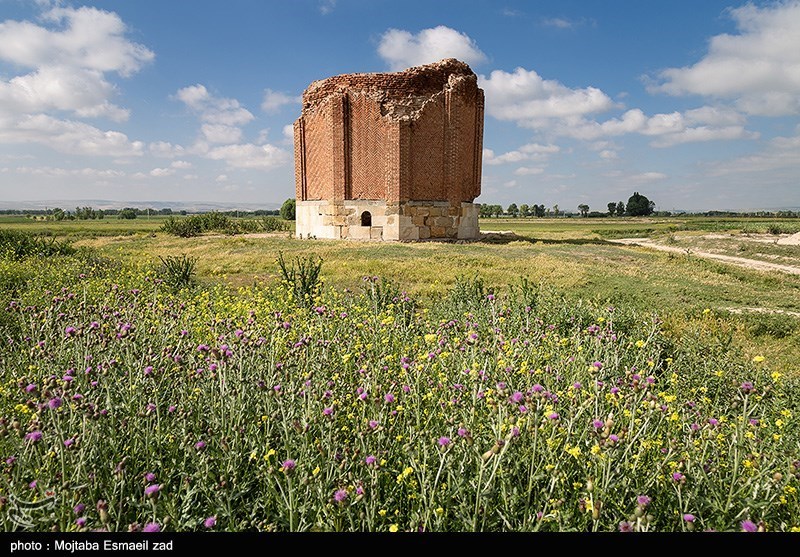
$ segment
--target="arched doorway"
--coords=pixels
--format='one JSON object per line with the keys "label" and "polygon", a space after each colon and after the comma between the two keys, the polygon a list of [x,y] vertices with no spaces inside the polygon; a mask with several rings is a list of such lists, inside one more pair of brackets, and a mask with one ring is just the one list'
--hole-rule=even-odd
{"label": "arched doorway", "polygon": [[370,212],[368,211],[364,211],[361,215],[361,226],[364,227],[371,227],[372,225],[372,217]]}

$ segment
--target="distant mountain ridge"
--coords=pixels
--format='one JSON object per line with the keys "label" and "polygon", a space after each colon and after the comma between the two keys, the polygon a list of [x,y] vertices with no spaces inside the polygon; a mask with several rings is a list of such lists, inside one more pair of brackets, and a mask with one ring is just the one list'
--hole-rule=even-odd
{"label": "distant mountain ridge", "polygon": [[73,210],[77,207],[91,207],[95,209],[121,209],[127,207],[144,209],[148,208],[160,210],[167,207],[175,211],[199,212],[218,211],[242,211],[269,210],[280,209],[281,203],[252,203],[230,202],[184,201],[118,201],[89,199],[87,200],[57,200],[35,201],[0,201],[0,209],[29,210],[38,210],[60,208],[64,210]]}

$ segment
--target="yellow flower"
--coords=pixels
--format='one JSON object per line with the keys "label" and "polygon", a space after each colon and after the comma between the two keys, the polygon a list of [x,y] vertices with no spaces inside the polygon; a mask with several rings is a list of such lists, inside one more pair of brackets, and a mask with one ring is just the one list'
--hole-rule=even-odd
{"label": "yellow flower", "polygon": [[397,524],[393,524],[389,526],[389,531],[395,533],[393,532],[397,532],[399,529]]}
{"label": "yellow flower", "polygon": [[753,357],[753,363],[760,363],[764,361],[766,359],[762,356],[760,355]]}
{"label": "yellow flower", "polygon": [[636,347],[638,348],[642,348],[645,344],[646,343],[642,340],[637,340],[635,344]]}
{"label": "yellow flower", "polygon": [[320,473],[320,467],[318,466],[312,471],[312,475],[315,476]]}
{"label": "yellow flower", "polygon": [[444,509],[441,507],[439,507],[435,509],[435,514],[436,512],[437,516],[443,516],[444,512]]}

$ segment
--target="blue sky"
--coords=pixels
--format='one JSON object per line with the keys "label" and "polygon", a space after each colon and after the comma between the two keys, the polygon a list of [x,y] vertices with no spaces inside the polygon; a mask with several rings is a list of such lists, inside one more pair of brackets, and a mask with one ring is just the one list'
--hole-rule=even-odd
{"label": "blue sky", "polygon": [[454,56],[472,65],[486,96],[482,193],[477,202],[544,204],[574,211],[583,202],[597,211],[638,191],[655,201],[660,210],[756,209],[800,206],[800,0],[774,2],[589,0],[528,1],[252,0],[112,0],[91,2],[0,0],[0,201],[108,199],[275,204],[295,195],[290,126],[300,112],[299,97],[311,81],[342,73],[390,71]]}

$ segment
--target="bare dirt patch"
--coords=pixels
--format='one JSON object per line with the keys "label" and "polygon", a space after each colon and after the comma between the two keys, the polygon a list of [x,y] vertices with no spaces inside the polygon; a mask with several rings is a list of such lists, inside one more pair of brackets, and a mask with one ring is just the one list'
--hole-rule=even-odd
{"label": "bare dirt patch", "polygon": [[787,265],[767,262],[746,258],[694,250],[690,248],[684,248],[664,245],[647,238],[622,238],[608,241],[615,243],[632,246],[639,246],[657,250],[717,260],[742,267],[762,271],[777,271],[792,274],[800,275],[800,267],[791,265]]}

